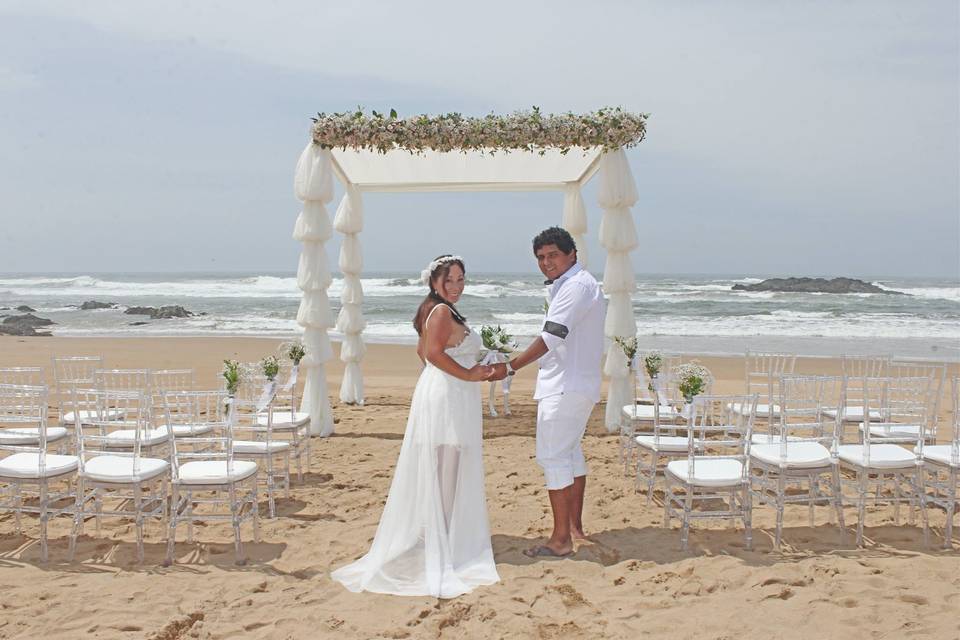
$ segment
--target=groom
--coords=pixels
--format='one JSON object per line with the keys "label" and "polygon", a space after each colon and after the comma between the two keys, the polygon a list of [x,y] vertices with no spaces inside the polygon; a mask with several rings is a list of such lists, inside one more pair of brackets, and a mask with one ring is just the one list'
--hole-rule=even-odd
{"label": "groom", "polygon": [[600,399],[601,367],[605,305],[604,298],[596,279],[577,263],[577,252],[573,237],[563,228],[551,227],[533,238],[533,252],[546,279],[548,308],[541,333],[525,351],[507,363],[498,365],[497,377],[506,376],[535,361],[541,360],[534,397],[538,402],[536,458],[544,473],[554,520],[553,533],[546,543],[524,551],[530,557],[544,556],[563,557],[573,553],[573,538],[583,539],[582,512],[587,472],[581,441],[593,407]]}

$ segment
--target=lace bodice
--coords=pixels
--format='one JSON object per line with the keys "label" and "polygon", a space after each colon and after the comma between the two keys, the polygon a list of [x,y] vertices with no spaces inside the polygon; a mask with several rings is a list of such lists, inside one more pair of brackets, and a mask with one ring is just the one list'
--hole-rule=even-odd
{"label": "lace bodice", "polygon": [[466,368],[470,368],[477,364],[478,357],[483,347],[482,339],[476,332],[468,328],[468,332],[457,346],[446,348],[445,352],[453,358],[457,363]]}

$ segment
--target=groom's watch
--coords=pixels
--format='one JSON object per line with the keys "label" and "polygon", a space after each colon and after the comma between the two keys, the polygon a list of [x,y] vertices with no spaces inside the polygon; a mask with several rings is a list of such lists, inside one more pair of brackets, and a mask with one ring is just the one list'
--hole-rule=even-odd
{"label": "groom's watch", "polygon": [[506,366],[507,376],[511,376],[515,375],[516,371],[513,367],[511,363],[512,362],[508,360],[505,364]]}

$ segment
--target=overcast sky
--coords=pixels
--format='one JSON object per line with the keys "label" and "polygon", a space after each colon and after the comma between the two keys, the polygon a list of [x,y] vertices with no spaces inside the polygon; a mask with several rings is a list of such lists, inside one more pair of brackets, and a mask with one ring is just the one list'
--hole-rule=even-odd
{"label": "overcast sky", "polygon": [[[363,107],[408,114],[456,111],[474,115],[539,106],[547,112],[592,110],[607,105],[651,113],[647,140],[628,153],[641,196],[634,210],[642,243],[633,260],[638,272],[803,275],[927,275],[960,277],[960,19],[957,1],[788,2],[490,1],[475,3],[276,1],[184,2],[0,2],[0,271],[293,271],[299,246],[289,237],[299,208],[292,192],[292,171],[308,135],[311,114]],[[369,194],[363,240],[366,270],[418,269],[440,252],[460,253],[473,271],[533,271],[528,239],[561,218],[560,194]],[[587,188],[592,265],[599,272],[603,254],[594,237],[601,217],[595,189]]]}

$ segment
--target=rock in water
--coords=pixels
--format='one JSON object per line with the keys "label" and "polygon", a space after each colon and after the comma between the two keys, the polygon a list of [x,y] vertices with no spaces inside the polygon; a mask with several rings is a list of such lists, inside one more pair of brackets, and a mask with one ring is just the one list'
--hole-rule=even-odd
{"label": "rock in water", "polygon": [[178,305],[172,306],[163,306],[159,308],[153,307],[130,307],[124,311],[125,314],[134,315],[148,315],[152,319],[163,319],[193,317],[193,313]]}
{"label": "rock in water", "polygon": [[856,279],[841,277],[831,279],[802,277],[804,278],[774,278],[765,280],[759,283],[746,285],[740,284],[733,285],[732,290],[739,291],[782,292],[823,293],[845,294],[850,293],[877,293],[901,295],[906,295],[901,292],[883,289],[873,284]]}
{"label": "rock in water", "polygon": [[78,307],[82,310],[111,309],[116,308],[118,303],[107,302],[91,301],[86,301]]}
{"label": "rock in water", "polygon": [[55,324],[52,320],[37,317],[31,314],[6,317],[0,325],[0,334],[4,335],[27,336],[50,336],[49,332],[37,332],[34,328]]}
{"label": "rock in water", "polygon": [[32,313],[36,312],[36,310],[26,305],[21,305],[17,307],[16,306],[16,310],[21,312],[28,313]]}

